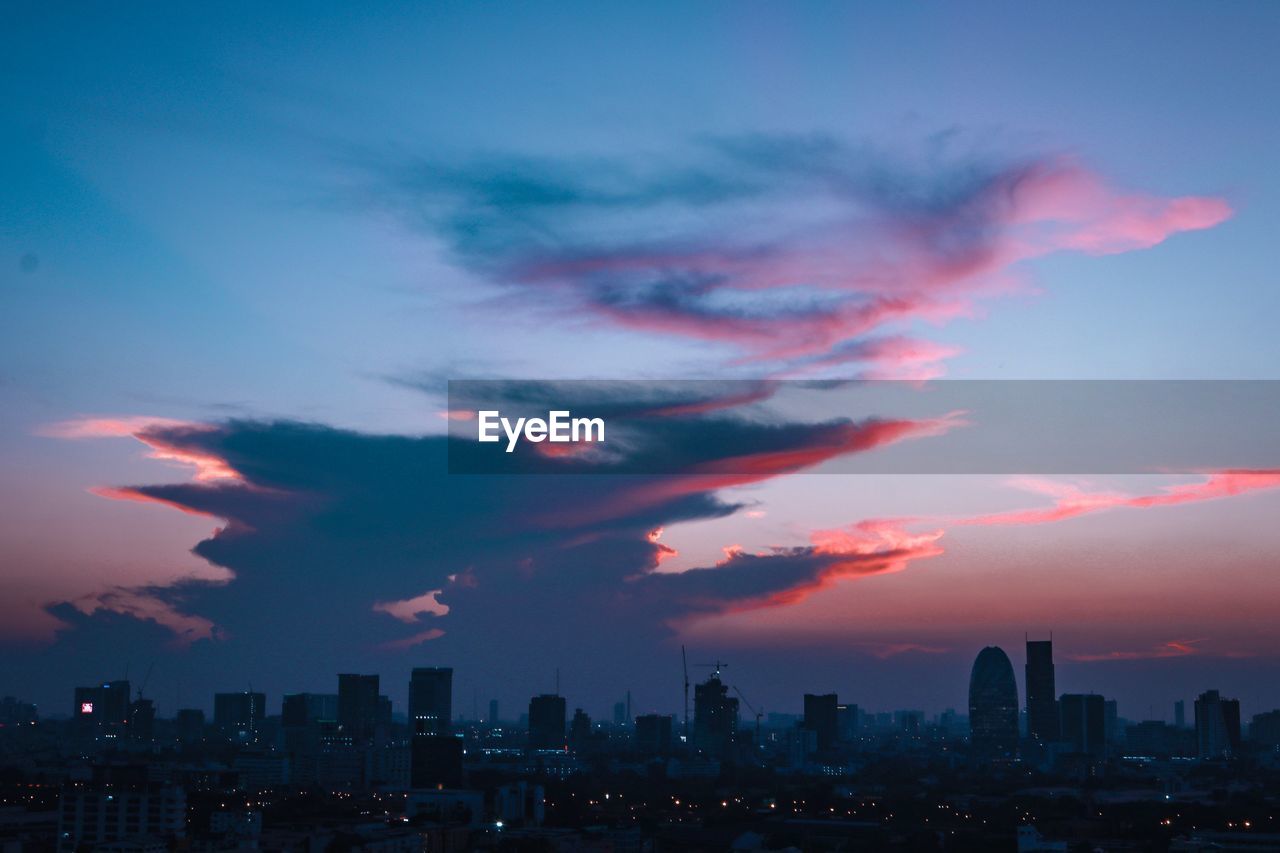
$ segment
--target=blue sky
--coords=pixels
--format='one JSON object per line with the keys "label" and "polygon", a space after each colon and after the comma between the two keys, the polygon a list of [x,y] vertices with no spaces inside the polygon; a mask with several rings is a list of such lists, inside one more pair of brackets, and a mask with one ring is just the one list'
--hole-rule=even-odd
{"label": "blue sky", "polygon": [[[166,583],[191,574],[220,578],[224,570],[187,553],[211,523],[87,495],[90,486],[184,481],[186,471],[140,457],[136,442],[63,442],[44,435],[47,425],[88,416],[151,416],[214,424],[229,417],[298,419],[385,435],[438,433],[438,401],[395,380],[433,381],[449,375],[710,377],[730,372],[732,345],[530,306],[477,264],[463,261],[436,221],[387,194],[381,178],[405,166],[526,158],[587,170],[603,162],[657,172],[697,162],[707,141],[765,136],[833,139],[906,158],[999,164],[1065,156],[1120,194],[1225,199],[1233,215],[1214,226],[1174,234],[1150,249],[1099,255],[1056,251],[1015,264],[1023,292],[976,301],[975,313],[939,324],[911,318],[899,332],[958,350],[944,361],[949,378],[1277,378],[1274,222],[1280,221],[1276,46],[1280,12],[1274,4],[1088,3],[1071,7],[1014,4],[749,3],[412,4],[180,7],[158,4],[83,7],[13,6],[0,41],[0,458],[6,585],[29,606],[21,624],[46,638],[52,621],[42,608],[114,584]],[[807,533],[849,487],[823,483],[816,493],[784,478],[751,489],[771,510],[767,527],[744,518],[693,522],[681,549],[690,566],[715,557],[730,537],[753,548]],[[902,514],[936,496],[899,495],[895,486],[848,498],[857,515]],[[680,208],[666,226],[698,232],[704,212]],[[982,492],[942,486],[955,507]],[[635,221],[620,216],[599,224],[624,233]],[[58,534],[64,526],[94,533],[83,542]]]}

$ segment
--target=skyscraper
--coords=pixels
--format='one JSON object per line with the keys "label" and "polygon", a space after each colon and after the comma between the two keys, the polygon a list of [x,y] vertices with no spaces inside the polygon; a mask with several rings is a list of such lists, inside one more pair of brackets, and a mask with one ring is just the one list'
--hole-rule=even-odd
{"label": "skyscraper", "polygon": [[446,667],[423,667],[412,669],[409,690],[408,711],[411,730],[416,733],[447,734],[451,728],[452,668]]}
{"label": "skyscraper", "polygon": [[738,699],[728,697],[728,687],[720,680],[718,672],[703,683],[695,685],[693,742],[697,749],[718,758],[727,755],[736,743],[738,723]]}
{"label": "skyscraper", "polygon": [[260,726],[265,714],[265,694],[247,691],[239,693],[224,693],[214,694],[214,725],[222,736],[230,741],[240,743],[257,743]]}
{"label": "skyscraper", "polygon": [[817,750],[824,751],[829,749],[837,742],[839,733],[838,720],[838,704],[837,695],[833,693],[824,695],[805,694],[803,698],[803,728],[815,733]]}
{"label": "skyscraper", "polygon": [[1180,729],[1185,728],[1185,701],[1180,699],[1174,702],[1174,706],[1175,726]]}
{"label": "skyscraper", "polygon": [[1028,736],[1031,741],[1043,743],[1057,740],[1060,732],[1055,682],[1055,669],[1052,656],[1052,640],[1032,641],[1027,640],[1026,646],[1025,686]]}
{"label": "skyscraper", "polygon": [[635,717],[635,727],[636,747],[639,752],[646,755],[664,755],[670,752],[672,745],[672,735],[674,718],[668,715],[646,714]]}
{"label": "skyscraper", "polygon": [[130,715],[130,683],[126,680],[116,680],[89,687],[76,688],[74,692],[74,717],[77,730],[83,735],[109,739],[122,738],[126,731]]}
{"label": "skyscraper", "polygon": [[969,690],[969,706],[971,742],[978,757],[990,759],[1014,757],[1017,751],[1019,714],[1016,683],[1012,666],[1006,654],[1000,647],[985,647],[976,658],[972,669]]}
{"label": "skyscraper", "polygon": [[551,693],[532,697],[529,708],[529,746],[533,749],[563,749],[565,745],[566,705],[565,698]]}
{"label": "skyscraper", "polygon": [[1103,696],[1095,694],[1063,694],[1060,699],[1061,739],[1069,745],[1077,753],[1100,756],[1105,752],[1106,740],[1106,704]]}
{"label": "skyscraper", "polygon": [[1194,705],[1197,754],[1200,758],[1226,758],[1236,754],[1240,746],[1241,736],[1239,700],[1223,699],[1217,690],[1208,690],[1197,698]]}
{"label": "skyscraper", "polygon": [[357,742],[368,742],[373,740],[377,724],[379,700],[379,675],[339,674],[338,679],[338,721],[340,728]]}
{"label": "skyscraper", "polygon": [[411,737],[410,756],[410,786],[416,789],[447,788],[461,788],[463,783],[462,761],[464,744],[461,737],[447,734],[416,733]]}

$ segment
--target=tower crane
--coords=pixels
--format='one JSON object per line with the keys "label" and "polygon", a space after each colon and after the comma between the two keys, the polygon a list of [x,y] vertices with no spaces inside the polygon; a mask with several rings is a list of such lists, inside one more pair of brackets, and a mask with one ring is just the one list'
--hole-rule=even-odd
{"label": "tower crane", "polygon": [[756,709],[749,701],[738,687],[734,684],[733,688],[735,692],[747,707],[755,716],[755,743],[757,749],[761,749],[762,745],[760,740],[762,712]]}

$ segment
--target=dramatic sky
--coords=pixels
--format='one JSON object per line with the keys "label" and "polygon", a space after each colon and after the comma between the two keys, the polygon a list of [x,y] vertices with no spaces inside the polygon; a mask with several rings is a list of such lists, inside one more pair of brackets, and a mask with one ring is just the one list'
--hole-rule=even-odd
{"label": "dramatic sky", "polygon": [[[1169,718],[1173,702],[1212,687],[1241,698],[1245,716],[1280,706],[1280,458],[1228,471],[1215,455],[1093,470],[824,474],[823,467],[984,433],[981,413],[946,409],[818,420],[774,401],[784,380],[945,379],[1280,379],[1275,223],[1280,220],[1278,5],[1090,2],[1080,6],[711,3],[224,6],[13,4],[0,28],[0,689],[65,714],[73,685],[147,670],[160,711],[210,706],[214,690],[334,691],[337,671],[377,672],[401,709],[411,666],[454,665],[456,711],[497,698],[509,718],[559,677],[570,704],[601,715],[630,688],[637,711],[680,707],[680,644],[695,663],[724,658],[730,680],[764,711],[797,712],[802,692],[835,692],[870,709],[963,707],[970,662],[983,645],[1003,645],[1021,673],[1023,633],[1055,637],[1060,690],[1114,695],[1127,718]],[[630,475],[556,476],[563,459],[529,457],[520,476],[449,475],[447,379],[538,380],[503,386],[521,404],[606,406],[639,434]],[[646,399],[597,398],[565,379],[651,380]],[[653,473],[673,458],[701,475]],[[740,384],[665,385],[693,378]]]}

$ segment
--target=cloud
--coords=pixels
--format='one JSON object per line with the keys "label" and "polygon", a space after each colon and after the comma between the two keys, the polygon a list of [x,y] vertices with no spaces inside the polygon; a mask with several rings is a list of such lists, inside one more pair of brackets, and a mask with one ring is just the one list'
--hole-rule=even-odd
{"label": "cloud", "polygon": [[[133,416],[120,418],[102,417],[80,418],[56,423],[43,427],[38,434],[61,439],[86,439],[116,437],[132,437],[148,447],[147,457],[194,469],[194,479],[203,482],[242,479],[238,472],[228,466],[223,459],[191,448],[188,444],[176,439],[189,432],[198,432],[209,429],[205,425],[165,418]],[[114,496],[126,497],[123,493]]]}
{"label": "cloud", "polygon": [[1019,478],[1010,482],[1015,487],[1054,498],[1053,504],[1048,507],[988,514],[957,520],[955,524],[969,526],[1032,525],[1060,521],[1084,515],[1122,508],[1144,508],[1179,505],[1217,499],[1280,487],[1280,470],[1229,470],[1207,474],[1202,481],[1168,486],[1153,494],[1137,495],[1104,491],[1088,491],[1072,484],[1037,478]]}
{"label": "cloud", "polygon": [[1095,653],[1069,654],[1065,656],[1070,660],[1080,662],[1119,661],[1160,659],[1184,657],[1201,653],[1200,644],[1206,641],[1204,637],[1197,639],[1167,641],[1151,649],[1118,651]]}
{"label": "cloud", "polygon": [[1207,196],[1169,197],[1117,189],[1076,158],[1062,155],[982,156],[945,146],[883,148],[825,137],[753,136],[707,140],[664,162],[487,157],[463,164],[375,155],[364,158],[361,202],[387,211],[412,229],[444,241],[456,262],[508,289],[504,310],[519,302],[547,313],[650,333],[727,346],[731,361],[781,373],[862,365],[867,375],[912,378],[936,375],[951,350],[904,337],[904,331],[921,321],[937,325],[977,313],[983,300],[1022,288],[1021,263],[1061,251],[1103,255],[1150,248],[1179,233],[1214,227],[1233,213],[1226,200]]}
{"label": "cloud", "polygon": [[[825,460],[946,432],[957,419],[835,421],[797,425],[741,416],[742,410],[772,393],[768,383],[747,390],[739,383],[728,396],[716,387],[602,399],[598,404],[630,432],[619,456],[582,461],[516,453],[523,475],[449,476],[447,465],[458,438],[367,435],[306,424],[235,421],[214,425],[120,421],[108,429],[76,427],[65,435],[138,435],[182,458],[212,460],[238,477],[99,489],[104,497],[145,501],[224,521],[193,553],[235,574],[229,584],[183,588],[181,610],[156,591],[112,590],[75,605],[84,613],[110,612],[154,620],[190,642],[200,639],[285,650],[315,642],[316,626],[342,624],[345,629],[319,642],[394,653],[427,643],[519,643],[567,609],[626,644],[661,641],[682,621],[699,616],[788,603],[843,577],[893,570],[920,553],[914,544],[869,527],[838,541],[834,534],[811,546],[732,556],[722,565],[675,574],[656,571],[672,549],[658,541],[662,525],[723,516],[739,508],[717,496],[719,490],[806,469]],[[529,385],[507,389],[511,403],[538,407],[562,389]],[[638,473],[662,460],[674,460],[689,473],[674,476]],[[561,474],[566,464],[594,466],[601,474]]]}

